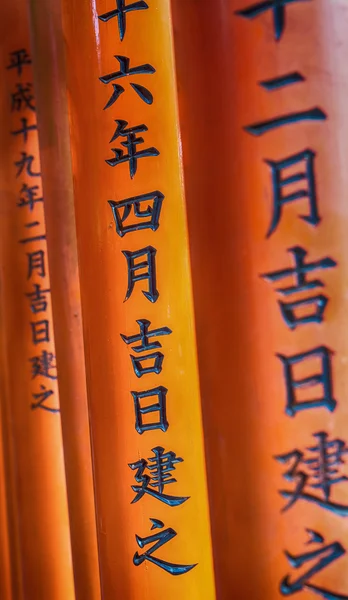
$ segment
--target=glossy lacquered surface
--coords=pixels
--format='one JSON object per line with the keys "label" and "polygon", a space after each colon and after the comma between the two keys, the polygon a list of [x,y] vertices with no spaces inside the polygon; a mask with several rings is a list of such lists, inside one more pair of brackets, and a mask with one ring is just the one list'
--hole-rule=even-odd
{"label": "glossy lacquered surface", "polygon": [[[1,40],[0,59],[2,78],[0,101],[1,123],[0,127],[1,255],[2,318],[4,338],[6,344],[8,385],[1,402],[5,403],[6,422],[4,426],[12,460],[11,497],[10,501],[14,519],[13,533],[18,551],[16,555],[19,565],[16,578],[16,598],[30,598],[40,600],[73,600],[74,594],[62,443],[58,394],[54,362],[43,363],[43,357],[53,358],[55,354],[53,329],[49,291],[50,287],[46,251],[43,201],[35,202],[31,211],[23,186],[37,185],[37,198],[41,198],[40,162],[35,112],[32,108],[34,100],[31,84],[33,80],[32,65],[30,59],[29,26],[26,16],[26,2],[7,0],[0,5]],[[29,104],[12,100],[19,84],[28,88],[26,94]],[[25,296],[35,291],[35,284],[46,290],[41,305],[35,304],[33,296]],[[24,63],[19,69],[16,57],[18,50]],[[15,133],[28,126],[27,133]]]}
{"label": "glossy lacquered surface", "polygon": [[80,295],[80,285],[76,241],[76,232],[67,101],[65,50],[60,3],[43,0],[39,3],[34,1],[28,3],[30,22],[38,124],[39,130],[41,169],[45,200],[45,213],[48,255],[50,267],[50,281],[59,385],[61,416],[69,513],[76,600],[100,600],[100,589],[91,447],[89,428]]}
{"label": "glossy lacquered surface", "polygon": [[[199,363],[217,594],[220,599],[274,600],[283,597],[279,587],[287,575],[291,584],[318,563],[318,558],[295,569],[286,558],[285,550],[296,556],[322,548],[324,544],[307,544],[311,539],[307,528],[323,535],[326,544],[337,542],[347,549],[347,518],[300,497],[287,511],[281,512],[290,500],[281,496],[279,490],[294,490],[300,479],[283,479],[294,460],[282,464],[274,458],[297,449],[318,459],[307,450],[318,445],[315,433],[326,432],[329,440],[347,440],[347,244],[346,161],[348,149],[346,103],[348,79],[346,60],[348,15],[345,1],[292,2],[283,7],[285,25],[280,40],[276,41],[272,7],[249,20],[235,13],[257,3],[238,0],[172,0],[180,113]],[[338,401],[334,413],[322,406],[287,415],[285,411],[287,401],[283,365],[277,354],[290,356],[322,346],[332,349],[333,398]],[[281,220],[268,239],[274,205],[270,161],[278,161],[306,149],[315,152],[315,173],[320,224],[314,225],[298,218],[309,213],[308,197],[283,206]],[[330,257],[338,267],[308,273],[308,280],[320,279],[325,286],[282,299],[276,289],[296,284],[292,277],[271,283],[261,275],[295,266],[289,248],[300,245],[308,252],[306,263]],[[291,331],[281,316],[279,303],[323,293],[328,299],[323,322],[300,325]],[[316,597],[307,584],[319,586],[334,594],[348,594],[347,558],[343,555],[321,571],[304,578],[296,595],[303,600]],[[327,115],[326,121],[304,121],[280,127],[257,138],[243,128],[262,121],[317,107]],[[294,71],[302,74],[304,80],[270,92],[259,83]],[[296,366],[296,380],[322,372],[318,358]],[[331,487],[331,501],[348,505],[348,484],[344,481]],[[322,386],[296,390],[302,398],[323,398]],[[283,193],[306,188],[306,181],[300,180]],[[323,499],[323,490],[306,487],[306,492]],[[304,172],[304,163],[295,165],[289,174]],[[336,464],[339,475],[347,475],[347,466]],[[301,464],[298,470],[308,473],[308,465]]]}
{"label": "glossy lacquered surface", "polygon": [[[62,2],[66,56],[77,234],[93,456],[95,472],[97,516],[102,591],[107,600],[119,595],[126,599],[171,598],[211,599],[215,597],[197,371],[185,208],[180,157],[180,137],[176,101],[176,91],[169,1],[152,1],[147,9],[129,12],[126,16],[126,32],[121,43],[116,17],[107,22],[97,18],[114,8],[114,2]],[[177,482],[167,487],[165,493],[190,499],[173,508],[146,493],[134,504],[135,471],[128,464],[152,457],[152,449],[159,446],[183,459],[173,474]],[[119,237],[109,202],[114,202],[158,191],[164,196],[158,228],[134,231]],[[160,338],[164,359],[162,371],[137,378],[130,357],[133,350],[122,341],[121,335],[131,336],[139,332],[138,319],[151,321],[151,329],[166,327],[173,332]],[[151,390],[159,386],[167,390],[167,418],[169,426],[166,432],[157,429],[139,434],[135,426],[134,392]],[[128,162],[111,167],[106,161],[113,158],[112,147],[121,148],[122,137],[111,142],[118,120],[128,121],[128,127],[146,125],[140,136],[145,140],[138,150],[152,149],[150,157],[138,159],[137,170],[132,179]],[[141,291],[147,291],[147,281],[137,282],[127,301],[127,269],[126,254],[149,247],[155,249],[157,298],[153,303]],[[163,559],[175,565],[197,565],[184,575],[173,576],[158,565],[147,560],[137,566],[133,562],[135,556],[150,550],[150,545],[141,549],[135,537],[145,538],[161,530],[151,531],[151,517],[176,531],[176,537],[154,551],[154,558]],[[114,55],[129,57],[131,68],[150,64],[156,72],[121,79],[117,81],[124,89],[118,100],[104,110],[113,92],[112,86],[103,84],[99,78],[118,70],[120,66]],[[129,83],[145,86],[153,96],[153,104],[144,102]],[[154,403],[157,398],[142,399],[143,405]],[[157,412],[149,416],[158,421]]]}

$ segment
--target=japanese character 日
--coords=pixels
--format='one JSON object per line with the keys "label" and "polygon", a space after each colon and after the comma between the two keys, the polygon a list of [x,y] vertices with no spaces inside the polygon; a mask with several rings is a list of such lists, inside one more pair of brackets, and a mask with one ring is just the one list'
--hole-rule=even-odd
{"label": "japanese character \u65e5", "polygon": [[[133,399],[135,412],[135,428],[139,434],[143,434],[145,432],[159,429],[165,432],[169,426],[167,419],[166,406],[166,395],[168,390],[163,385],[149,390],[140,392],[131,391]],[[144,422],[144,417],[152,413],[158,413],[158,421]],[[152,404],[141,405],[141,403],[148,400],[150,398],[157,398],[158,401]]]}
{"label": "japanese character \u65e5", "polygon": [[49,331],[49,321],[46,319],[30,323],[32,332],[32,343],[36,345],[40,343],[46,342],[50,342]]}
{"label": "japanese character \u65e5", "polygon": [[[331,365],[331,356],[332,352],[326,346],[319,346],[309,351],[290,356],[286,356],[281,354],[276,355],[282,361],[285,381],[286,393],[286,407],[285,411],[288,415],[293,416],[298,412],[308,409],[315,408],[324,407],[331,412],[335,409],[337,402],[333,397]],[[311,364],[312,359],[317,360],[320,364],[321,372],[304,377],[296,380],[294,377],[294,368],[296,364],[302,367],[308,360]],[[319,385],[322,386],[322,396],[311,398],[306,397],[304,398],[297,395],[298,391],[306,390],[311,387],[315,388]]]}

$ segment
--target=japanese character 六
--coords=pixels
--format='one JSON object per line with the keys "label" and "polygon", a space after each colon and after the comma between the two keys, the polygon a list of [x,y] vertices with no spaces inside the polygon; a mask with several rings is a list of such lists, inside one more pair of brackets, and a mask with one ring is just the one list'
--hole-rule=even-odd
{"label": "japanese character \u516d", "polygon": [[[317,226],[321,219],[318,212],[314,165],[315,152],[307,148],[306,150],[288,157],[279,161],[266,160],[265,162],[270,166],[272,177],[273,205],[273,212],[272,221],[266,236],[269,237],[276,229],[280,221],[282,214],[283,206],[293,202],[300,201],[304,198],[308,198],[309,211],[309,215],[300,215],[299,218],[313,226]],[[284,189],[300,181],[306,181],[306,187],[284,194]],[[304,169],[295,173],[290,174],[288,170],[295,165],[300,165],[304,164]],[[285,177],[281,176],[285,173]]]}
{"label": "japanese character \u516d", "polygon": [[[139,485],[132,485],[132,490],[137,493],[131,503],[136,503],[146,494],[147,494],[161,501],[171,507],[178,506],[184,503],[190,497],[183,497],[168,495],[163,493],[165,486],[169,484],[176,483],[176,479],[170,474],[175,468],[175,464],[183,462],[183,458],[177,457],[173,451],[165,452],[163,447],[158,446],[152,449],[154,456],[147,459],[141,459],[128,465],[132,470],[136,470],[135,479]],[[147,469],[149,474],[144,474]]]}
{"label": "japanese character \u516d", "polygon": [[46,312],[47,308],[47,303],[46,294],[50,293],[50,289],[41,289],[40,284],[34,284],[34,291],[26,294],[27,297],[30,298],[30,305],[31,311],[35,314],[42,312]]}
{"label": "japanese character \u516d", "polygon": [[286,5],[290,3],[301,2],[305,0],[261,0],[261,1],[251,5],[244,9],[236,11],[236,15],[249,19],[255,18],[264,12],[269,10],[273,10],[273,16],[275,39],[279,41],[284,31],[286,18],[285,11]]}
{"label": "japanese character \u516d", "polygon": [[[291,356],[286,356],[281,354],[277,354],[283,365],[286,390],[286,407],[285,411],[289,416],[294,416],[297,412],[312,408],[326,407],[331,413],[336,408],[337,401],[333,398],[331,364],[331,357],[332,351],[324,346],[319,346],[312,350]],[[300,365],[310,359],[318,359],[321,366],[321,372],[319,373],[310,375],[301,379],[295,380],[293,371],[296,364]],[[321,384],[323,391],[322,397],[308,398],[298,397],[297,390],[301,391],[311,387],[315,387]]]}
{"label": "japanese character \u516d", "polygon": [[17,73],[19,76],[22,74],[23,66],[26,65],[30,65],[31,61],[30,57],[25,49],[21,49],[10,53],[10,64],[5,68],[10,69],[17,69]]}
{"label": "japanese character \u516d", "polygon": [[[283,510],[287,510],[299,500],[303,500],[315,504],[340,516],[348,516],[348,506],[331,500],[332,488],[341,483],[348,481],[348,476],[338,474],[344,463],[344,456],[348,453],[348,449],[344,441],[340,439],[330,440],[327,432],[318,432],[313,435],[316,441],[315,445],[306,448],[308,455],[297,449],[290,452],[276,456],[275,459],[282,464],[290,463],[290,467],[283,475],[286,480],[294,483],[295,490],[280,490],[281,496],[290,500]],[[318,490],[318,494],[312,493]]]}
{"label": "japanese character \u516d", "polygon": [[146,229],[157,230],[159,226],[159,219],[164,198],[162,193],[157,191],[134,197],[118,202],[109,200],[108,202],[111,207],[116,227],[117,234],[121,237],[125,236],[127,233],[139,231]]}
{"label": "japanese character \u516d", "polygon": [[111,148],[112,152],[114,153],[115,157],[111,159],[106,159],[106,163],[112,167],[125,162],[129,162],[129,167],[130,177],[133,179],[137,171],[138,160],[142,158],[159,156],[160,152],[154,147],[151,147],[144,150],[137,151],[137,146],[144,143],[144,139],[141,137],[137,137],[137,134],[148,130],[147,126],[144,124],[127,128],[128,122],[123,120],[115,120],[117,127],[109,143],[111,143],[120,137],[124,137],[125,141],[119,143],[127,150],[126,155],[123,149],[115,148]]}
{"label": "japanese character \u516d", "polygon": [[22,128],[18,130],[14,131],[10,133],[15,136],[19,135],[23,135],[23,140],[25,144],[28,140],[28,132],[31,131],[35,131],[37,130],[37,126],[36,124],[28,125],[28,121],[25,117],[21,119],[22,124]]}
{"label": "japanese character \u516d", "polygon": [[[140,345],[132,346],[132,350],[137,354],[150,350],[157,350],[155,352],[141,356],[130,355],[133,368],[137,377],[141,378],[144,374],[153,373],[159,374],[162,370],[162,366],[164,355],[160,352],[157,349],[162,347],[160,342],[156,341],[150,342],[148,338],[171,334],[172,332],[168,327],[164,327],[152,330],[148,330],[151,322],[145,319],[140,319],[136,321],[138,324],[140,329],[140,333],[132,336],[126,336],[121,333],[121,338],[127,345],[134,344],[141,341]],[[146,361],[155,361],[149,365]]]}
{"label": "japanese character \u516d", "polygon": [[[154,553],[162,546],[174,538],[178,534],[171,528],[164,529],[164,531],[142,538],[136,534],[136,539],[138,546],[142,549],[149,544],[153,544],[149,549],[142,554],[136,552],[133,558],[133,562],[135,566],[141,565],[144,561],[148,561],[161,568],[172,575],[182,575],[188,572],[198,564],[182,565],[168,562],[153,556]],[[160,520],[151,518],[152,525],[151,530],[157,529],[161,529],[164,527],[164,523]]]}
{"label": "japanese character \u516d", "polygon": [[[305,259],[307,252],[302,248],[298,246],[288,249],[293,256],[296,267],[288,268],[261,275],[265,280],[273,283],[287,277],[294,276],[296,283],[294,286],[279,288],[276,291],[281,295],[286,297],[295,293],[302,292],[318,288],[323,288],[324,284],[320,279],[308,280],[307,273],[320,269],[328,269],[336,266],[336,262],[328,257],[312,262],[305,263]],[[309,323],[322,323],[325,309],[329,299],[321,293],[316,295],[291,302],[278,301],[282,316],[290,329],[296,328],[296,326]],[[314,308],[304,315],[300,310],[307,306]],[[296,312],[300,309],[299,313]]]}
{"label": "japanese character \u516d", "polygon": [[[143,291],[144,296],[151,302],[155,303],[159,297],[159,293],[156,287],[156,264],[155,259],[157,250],[151,246],[133,252],[129,251],[122,251],[127,260],[128,280],[128,284],[125,301],[129,299],[133,291],[136,282],[144,280],[148,280],[148,291]],[[136,260],[142,258],[146,259],[140,262],[135,262]]]}
{"label": "japanese character \u516d", "polygon": [[54,354],[43,349],[41,355],[30,358],[29,360],[32,366],[32,378],[35,378],[37,376],[43,376],[50,379],[57,380],[57,368]]}
{"label": "japanese character \u516d", "polygon": [[148,9],[147,3],[143,0],[139,0],[127,5],[126,4],[126,0],[116,0],[116,8],[97,17],[103,22],[107,22],[111,19],[117,17],[120,39],[122,42],[125,36],[126,28],[126,14],[129,12]]}
{"label": "japanese character \u516d", "polygon": [[20,176],[24,169],[25,169],[26,174],[31,177],[40,177],[42,173],[32,171],[32,164],[35,157],[33,155],[29,155],[25,152],[21,152],[22,158],[18,161],[13,164],[17,167],[18,167],[18,170],[16,174],[16,179]]}
{"label": "japanese character \u516d", "polygon": [[[124,77],[145,74],[154,74],[157,70],[149,64],[144,64],[137,67],[130,68],[130,59],[124,56],[118,55],[113,56],[119,61],[120,70],[116,71],[104,76],[100,77],[100,81],[106,85],[116,80]],[[144,102],[149,105],[153,103],[153,97],[150,91],[143,86],[136,83],[130,83],[131,87]],[[125,90],[121,85],[112,83],[113,92],[110,98],[104,108],[104,110],[109,108],[117,101],[119,97]]]}
{"label": "japanese character \u516d", "polygon": [[[145,432],[159,429],[165,432],[169,426],[167,419],[166,408],[166,400],[167,388],[160,386],[149,390],[140,392],[131,391],[133,399],[135,412],[135,428],[138,433],[142,434]],[[144,423],[144,416],[154,412],[158,413],[159,417],[157,422],[150,422]],[[150,405],[142,406],[140,401],[157,396],[158,402]]]}
{"label": "japanese character \u516d", "polygon": [[37,344],[50,341],[49,332],[49,321],[46,319],[30,323],[32,332],[32,340],[33,344],[37,345]]}
{"label": "japanese character \u516d", "polygon": [[312,584],[310,581],[314,576],[334,562],[346,553],[344,547],[337,541],[324,546],[325,540],[323,536],[319,533],[308,528],[309,540],[306,545],[315,544],[322,546],[317,550],[305,552],[301,554],[294,555],[286,551],[284,553],[289,563],[294,569],[298,569],[307,563],[312,561],[318,559],[312,566],[295,581],[291,581],[290,576],[286,575],[282,580],[280,584],[280,593],[285,596],[288,596],[301,591],[310,591],[324,599],[329,600],[348,600],[348,596],[333,592],[326,588]]}
{"label": "japanese character \u516d", "polygon": [[17,204],[18,207],[28,206],[28,207],[31,212],[34,208],[35,203],[39,202],[43,202],[43,197],[39,195],[39,185],[32,186],[28,186],[25,182],[20,191],[21,196],[20,200]]}
{"label": "japanese character \u516d", "polygon": [[38,250],[38,251],[27,253],[28,261],[28,272],[27,279],[30,279],[33,274],[36,270],[38,275],[43,278],[46,274],[45,267],[45,254],[43,250]]}
{"label": "japanese character \u516d", "polygon": [[44,404],[47,400],[49,398],[54,394],[53,390],[47,390],[44,385],[40,385],[41,392],[32,395],[35,400],[31,405],[31,410],[39,409],[46,410],[44,411],[55,413],[59,413],[61,409],[48,406]]}
{"label": "japanese character \u516d", "polygon": [[17,83],[17,90],[11,94],[11,111],[20,111],[27,108],[32,111],[36,111],[35,106],[31,103],[34,99],[32,92],[32,84],[27,82],[26,86],[22,85],[21,83]]}

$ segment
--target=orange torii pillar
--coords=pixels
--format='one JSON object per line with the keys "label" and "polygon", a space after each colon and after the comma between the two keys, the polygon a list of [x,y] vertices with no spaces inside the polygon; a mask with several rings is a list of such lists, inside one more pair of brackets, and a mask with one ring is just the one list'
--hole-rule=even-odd
{"label": "orange torii pillar", "polygon": [[[9,450],[9,442],[6,427],[7,422],[5,408],[5,398],[8,393],[7,365],[6,355],[4,345],[2,314],[2,309],[0,309],[0,597],[4,600],[14,600],[17,586],[16,579],[18,576],[19,559],[18,561],[18,537],[15,530],[12,526],[13,522],[13,506],[11,506],[11,475]],[[0,306],[2,305],[1,292],[0,293]]]}
{"label": "orange torii pillar", "polygon": [[13,503],[16,508],[15,518],[19,544],[20,573],[16,581],[19,586],[15,598],[38,600],[74,600],[74,588],[71,560],[69,521],[67,505],[54,341],[47,256],[43,193],[40,174],[40,163],[28,22],[25,2],[21,0],[4,0],[0,6],[0,64],[2,79],[0,98],[0,139],[1,251],[1,315],[7,358],[7,392],[1,402],[5,403],[7,437],[10,441],[13,460]]}
{"label": "orange torii pillar", "polygon": [[69,122],[66,99],[66,81],[64,55],[61,49],[63,31],[59,2],[52,3],[45,0],[28,2],[29,7],[37,114],[39,134],[41,169],[44,190],[48,256],[50,267],[50,282],[57,362],[63,442],[64,451],[76,600],[100,600],[100,589],[91,449],[88,415],[84,351],[83,342],[79,272],[76,242],[76,232],[70,147]]}
{"label": "orange torii pillar", "polygon": [[[66,93],[69,107],[70,135],[86,363],[87,385],[95,478],[98,541],[102,589],[104,600],[113,600],[117,596],[137,600],[185,597],[195,600],[213,600],[215,596],[198,377],[184,193],[182,176],[170,5],[168,0],[154,0],[138,3],[139,10],[122,10],[118,16],[114,1],[98,0],[97,4],[61,1],[63,36],[59,49],[66,57]],[[45,109],[41,124],[48,129],[55,114],[53,101],[50,114]],[[44,10],[52,10],[58,2],[50,0]],[[47,71],[51,68],[47,51]]]}
{"label": "orange torii pillar", "polygon": [[[346,244],[348,127],[346,105],[348,78],[345,58],[348,50],[348,5],[340,0],[280,2],[262,2],[258,0],[172,0],[173,16],[184,166],[201,391],[217,594],[219,599],[275,600],[292,594],[302,600],[320,597],[348,598],[348,497],[348,481],[334,478],[347,477],[348,412],[347,385],[347,248]],[[318,565],[324,556],[330,556],[327,565]]]}

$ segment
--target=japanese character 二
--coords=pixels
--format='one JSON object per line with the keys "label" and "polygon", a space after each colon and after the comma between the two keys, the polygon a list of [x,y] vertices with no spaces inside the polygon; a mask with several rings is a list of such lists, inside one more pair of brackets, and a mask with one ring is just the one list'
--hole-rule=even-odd
{"label": "japanese character \u4e8c", "polygon": [[[306,352],[290,356],[286,356],[281,354],[277,355],[283,365],[283,369],[286,391],[286,406],[285,411],[289,416],[294,416],[297,412],[321,407],[325,408],[331,412],[335,409],[337,403],[333,396],[331,357],[332,351],[324,346],[320,346]],[[302,373],[307,366],[307,360],[313,368],[313,362],[320,365],[320,371],[314,374],[310,374],[300,379],[295,379],[294,369],[296,365]],[[317,389],[317,385],[322,387],[322,393],[309,398],[306,391],[310,388]]]}
{"label": "japanese character \u4e8c", "polygon": [[160,342],[156,341],[150,342],[150,338],[171,334],[172,332],[168,327],[164,327],[156,329],[150,330],[149,329],[151,322],[145,319],[138,319],[137,323],[140,329],[140,333],[135,335],[129,336],[121,335],[122,340],[128,345],[140,342],[140,345],[132,345],[132,350],[137,354],[145,352],[149,350],[156,350],[156,352],[151,352],[142,356],[138,356],[130,355],[134,371],[137,377],[141,377],[146,374],[151,373],[159,374],[162,370],[162,364],[165,356],[160,352],[157,349],[162,347]]}
{"label": "japanese character \u4e8c", "polygon": [[[305,260],[307,253],[302,247],[297,246],[287,250],[293,255],[295,265],[294,268],[288,268],[261,275],[265,280],[272,283],[291,276],[295,278],[295,285],[286,287],[278,288],[276,291],[282,296],[286,298],[294,294],[305,292],[324,287],[324,283],[319,279],[307,280],[307,274],[314,271],[332,268],[336,266],[336,262],[330,258],[326,257],[316,261],[306,263]],[[328,300],[327,296],[320,294],[310,295],[298,300],[289,302],[278,301],[282,317],[289,328],[293,329],[300,325],[311,323],[321,323],[324,318],[324,313]],[[302,311],[308,307],[309,311]]]}
{"label": "japanese character \u4e8c", "polygon": [[306,449],[307,453],[295,449],[290,452],[276,456],[275,459],[282,464],[291,464],[283,476],[285,480],[294,483],[294,490],[280,489],[281,496],[289,500],[283,510],[287,510],[299,500],[305,501],[316,505],[340,516],[348,516],[348,506],[332,500],[332,489],[348,480],[346,475],[340,474],[340,470],[345,465],[344,459],[348,452],[348,448],[342,439],[330,439],[326,432],[318,432],[313,435],[316,443]]}
{"label": "japanese character \u4e8c", "polygon": [[110,19],[117,18],[120,38],[121,42],[123,40],[126,30],[126,14],[133,11],[145,10],[148,9],[148,4],[143,0],[139,0],[127,5],[125,0],[116,0],[116,8],[97,17],[103,22],[108,22]]}
{"label": "japanese character \u4e8c", "polygon": [[137,146],[144,143],[144,139],[141,137],[137,137],[137,134],[148,130],[147,126],[144,124],[127,128],[128,122],[123,120],[115,120],[117,127],[109,143],[111,143],[120,137],[124,137],[125,141],[119,143],[127,150],[126,155],[123,149],[115,148],[111,148],[112,152],[114,153],[115,157],[111,159],[106,159],[106,163],[112,167],[125,162],[129,162],[129,167],[130,177],[133,179],[137,171],[138,160],[142,158],[153,157],[157,156],[161,153],[154,147],[151,147],[144,150],[137,151]]}
{"label": "japanese character \u4e8c", "polygon": [[[132,485],[132,490],[137,493],[131,503],[136,503],[146,494],[172,507],[182,505],[190,497],[182,497],[170,495],[163,493],[166,485],[176,483],[176,479],[171,474],[177,464],[183,462],[183,458],[177,457],[173,451],[165,452],[163,447],[158,446],[152,449],[154,456],[147,459],[141,459],[128,465],[132,470],[136,470],[135,479],[138,485]],[[144,474],[147,469],[148,474]]]}
{"label": "japanese character \u4e8c", "polygon": [[[32,242],[44,240],[46,239],[46,234],[44,233],[36,233],[33,235],[29,235],[31,236],[19,240],[19,243],[24,244],[32,243]],[[41,226],[39,221],[32,221],[30,222],[25,224],[24,226],[29,229],[36,228],[37,226]]]}
{"label": "japanese character \u4e8c", "polygon": [[[316,121],[325,121],[327,117],[326,113],[319,107],[311,107],[313,108],[291,112],[249,125],[244,127],[245,131],[254,136],[261,136],[280,127],[286,126],[301,122]],[[300,82],[302,82],[306,79],[299,73],[295,72],[291,72],[277,77],[270,80],[266,80],[259,82],[259,85],[269,92],[273,90],[278,90],[286,86]],[[293,182],[298,180],[293,178]]]}
{"label": "japanese character \u4e8c", "polygon": [[273,16],[275,38],[278,42],[282,36],[285,26],[285,9],[286,5],[305,1],[306,0],[261,0],[261,1],[251,5],[243,9],[236,11],[236,14],[247,19],[252,19],[269,10],[272,10]]}
{"label": "japanese character \u4e8c", "polygon": [[338,541],[325,545],[325,538],[319,533],[310,529],[306,529],[309,536],[308,545],[316,544],[319,548],[295,555],[287,551],[284,552],[285,556],[291,567],[295,569],[299,569],[308,563],[312,565],[296,579],[292,580],[290,575],[286,575],[282,580],[279,587],[280,593],[284,596],[288,596],[303,591],[313,592],[317,596],[329,600],[348,600],[348,596],[333,592],[327,588],[311,583],[312,578],[330,565],[344,555],[346,551],[342,545]]}
{"label": "japanese character \u4e8c", "polygon": [[160,191],[155,191],[150,193],[126,199],[118,202],[110,200],[108,202],[111,207],[116,227],[117,234],[122,237],[128,233],[140,231],[144,229],[150,229],[155,232],[158,229],[161,210],[164,197]]}
{"label": "japanese character \u4e8c", "polygon": [[[153,544],[148,550],[141,554],[137,552],[134,554],[133,561],[134,565],[138,566],[146,561],[150,562],[170,574],[176,576],[185,574],[194,568],[197,564],[184,565],[171,563],[157,557],[153,556],[156,551],[171,540],[176,537],[177,533],[171,528],[164,529],[166,530],[142,538],[136,534],[136,541],[140,549],[142,549],[148,545]],[[152,525],[151,530],[157,529],[161,529],[164,527],[164,523],[160,520],[151,518]]]}
{"label": "japanese character \u4e8c", "polygon": [[[154,74],[157,70],[149,64],[144,64],[137,67],[130,68],[130,59],[124,56],[116,55],[115,56],[119,63],[120,69],[107,75],[100,77],[100,81],[104,84],[112,83],[113,93],[104,108],[104,110],[110,108],[118,99],[125,90],[123,86],[111,82],[129,76],[148,74]],[[153,103],[153,97],[150,91],[143,86],[137,83],[130,83],[130,85],[143,102],[149,105]]]}

